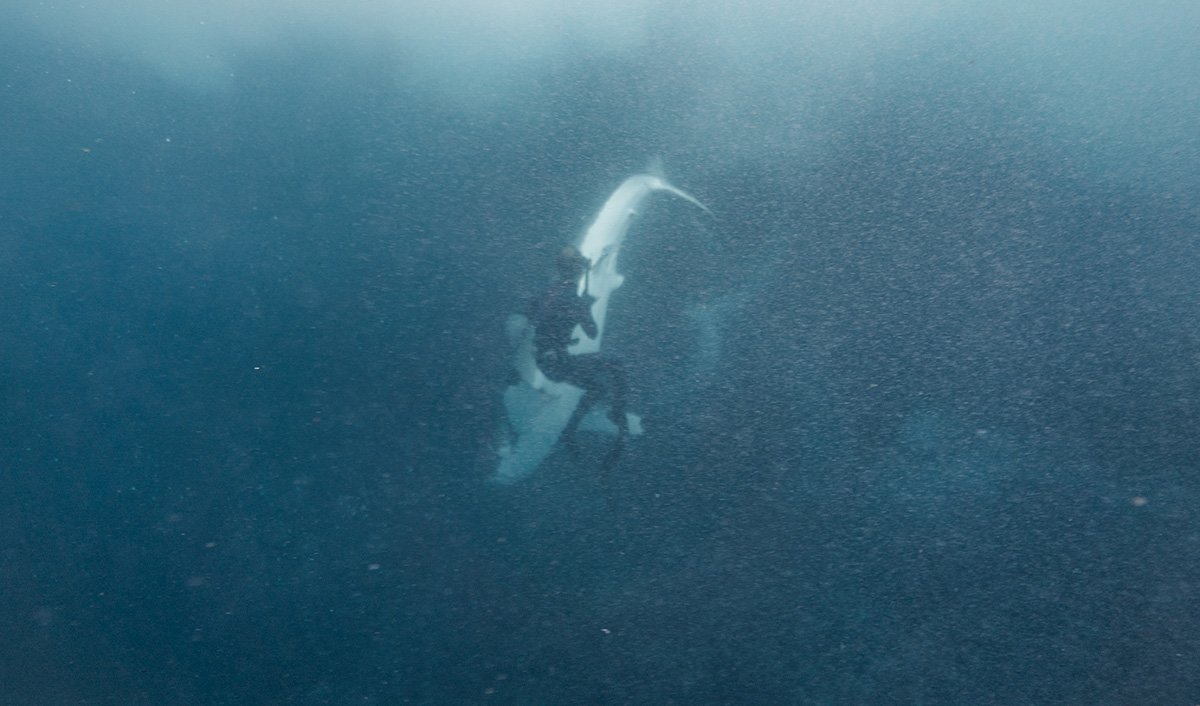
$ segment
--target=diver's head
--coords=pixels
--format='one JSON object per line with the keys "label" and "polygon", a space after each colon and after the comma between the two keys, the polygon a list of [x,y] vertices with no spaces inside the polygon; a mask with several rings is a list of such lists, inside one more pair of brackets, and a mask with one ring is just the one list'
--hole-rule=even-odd
{"label": "diver's head", "polygon": [[590,262],[588,258],[578,251],[575,247],[567,246],[561,250],[556,260],[556,268],[560,276],[564,278],[578,277],[586,270]]}

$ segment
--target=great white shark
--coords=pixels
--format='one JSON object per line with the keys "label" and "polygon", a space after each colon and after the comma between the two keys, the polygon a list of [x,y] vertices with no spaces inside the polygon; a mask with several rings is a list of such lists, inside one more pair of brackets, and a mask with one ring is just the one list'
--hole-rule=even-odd
{"label": "great white shark", "polygon": [[[523,315],[513,315],[508,321],[508,333],[513,346],[512,362],[520,379],[504,391],[505,420],[499,452],[499,462],[492,480],[504,484],[516,482],[532,474],[553,451],[572,414],[583,398],[583,390],[570,384],[549,380],[536,366],[532,327]],[[574,332],[577,340],[567,351],[574,356],[600,353],[612,293],[622,285],[625,278],[617,269],[620,249],[635,218],[646,201],[658,191],[672,194],[708,211],[698,200],[668,182],[658,169],[627,177],[607,199],[587,229],[574,245],[589,262],[588,271],[579,278],[578,292],[594,299],[590,309],[597,325],[596,337],[588,337],[578,325]],[[583,420],[580,428],[616,434],[617,428],[606,416],[606,410],[598,404]],[[630,435],[639,435],[642,431],[639,415],[627,413]]]}

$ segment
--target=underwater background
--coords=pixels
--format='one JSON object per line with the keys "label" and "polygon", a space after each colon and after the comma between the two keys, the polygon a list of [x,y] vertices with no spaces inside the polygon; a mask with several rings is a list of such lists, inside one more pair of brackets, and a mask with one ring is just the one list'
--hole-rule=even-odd
{"label": "underwater background", "polygon": [[[0,15],[0,704],[1197,704],[1200,696],[1200,10],[1193,3],[744,2],[448,3],[176,3],[136,0],[92,6],[14,0]],[[490,486],[508,368],[504,321],[546,282],[556,250],[579,234],[614,187],[653,159],[715,214],[660,196],[635,225],[621,258],[628,281],[613,299],[606,346],[630,367],[632,405],[647,427],[608,475],[591,462],[610,442],[582,434],[583,460],[559,452],[524,483]]]}

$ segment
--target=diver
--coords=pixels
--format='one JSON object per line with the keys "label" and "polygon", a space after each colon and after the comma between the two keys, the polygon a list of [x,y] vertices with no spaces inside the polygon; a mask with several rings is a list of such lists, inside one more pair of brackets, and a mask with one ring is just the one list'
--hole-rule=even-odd
{"label": "diver", "polygon": [[[599,399],[607,395],[610,406],[608,417],[619,429],[618,441],[626,436],[629,430],[625,407],[628,384],[625,368],[620,362],[600,353],[571,355],[567,348],[578,339],[572,335],[577,324],[589,338],[596,338],[598,327],[590,308],[595,299],[587,291],[587,276],[591,264],[590,260],[573,247],[565,247],[556,259],[556,280],[530,307],[529,319],[534,328],[535,359],[538,367],[549,380],[568,383],[583,389],[585,394],[566,426],[564,437],[573,446],[573,436],[583,417]],[[580,276],[585,278],[583,295],[578,294]]]}

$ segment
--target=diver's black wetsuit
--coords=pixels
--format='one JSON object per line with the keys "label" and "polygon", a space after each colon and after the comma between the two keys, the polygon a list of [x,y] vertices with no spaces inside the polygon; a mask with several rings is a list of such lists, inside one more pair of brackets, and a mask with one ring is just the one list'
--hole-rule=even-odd
{"label": "diver's black wetsuit", "polygon": [[578,324],[588,336],[594,338],[599,330],[592,314],[590,298],[577,295],[578,281],[569,277],[558,281],[532,304],[529,318],[534,327],[534,342],[538,367],[551,380],[569,383],[583,389],[586,394],[568,424],[566,434],[572,434],[585,414],[597,400],[607,392],[610,403],[609,417],[623,432],[627,431],[625,404],[627,380],[624,368],[618,361],[600,354],[571,355],[566,348],[573,342],[572,334]]}

